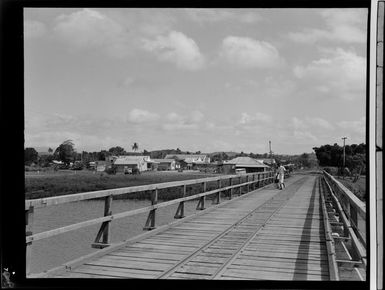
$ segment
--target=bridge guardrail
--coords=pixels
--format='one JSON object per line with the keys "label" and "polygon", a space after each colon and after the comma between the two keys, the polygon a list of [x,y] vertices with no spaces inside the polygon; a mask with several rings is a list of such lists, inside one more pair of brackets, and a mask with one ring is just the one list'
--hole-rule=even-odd
{"label": "bridge guardrail", "polygon": [[342,207],[353,229],[360,241],[366,249],[366,207],[365,203],[358,198],[348,189],[340,182],[331,175],[325,171],[322,172],[329,183],[331,187]]}
{"label": "bridge guardrail", "polygon": [[[184,218],[184,202],[190,200],[199,199],[196,210],[205,210],[205,196],[216,194],[213,204],[219,204],[221,201],[221,192],[225,191],[229,191],[229,199],[231,199],[236,188],[240,195],[273,182],[274,175],[272,171],[268,171],[239,175],[231,175],[198,179],[154,184],[90,192],[29,200],[25,201],[26,234],[27,254],[26,260],[27,274],[30,274],[30,268],[32,245],[33,241],[44,239],[70,231],[97,224],[102,223],[95,240],[92,246],[96,248],[103,248],[109,246],[109,225],[112,220],[118,219],[135,215],[140,213],[149,212],[147,220],[143,229],[146,230],[151,230],[155,228],[156,209],[179,203],[177,210],[174,218]],[[54,205],[93,199],[105,198],[104,216],[55,229],[39,233],[33,234],[33,218],[35,208],[39,208]],[[114,196],[142,191],[152,191],[151,202],[150,206],[128,211],[112,214],[111,205]],[[182,187],[181,198],[158,203],[159,194],[158,189],[171,188],[174,187]],[[187,195],[187,185],[195,185],[202,184],[202,192],[197,194],[191,195]],[[207,191],[207,184],[210,182],[217,182],[217,188],[213,190]],[[229,180],[229,186],[222,187],[222,180]],[[236,179],[238,184],[233,184]],[[241,191],[246,188],[246,192]]]}

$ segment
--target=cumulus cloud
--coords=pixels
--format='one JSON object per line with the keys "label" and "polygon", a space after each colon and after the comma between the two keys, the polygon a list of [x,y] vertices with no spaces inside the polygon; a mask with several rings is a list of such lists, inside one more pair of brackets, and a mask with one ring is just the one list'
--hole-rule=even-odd
{"label": "cumulus cloud", "polygon": [[150,112],[145,110],[134,108],[136,109],[132,109],[128,114],[127,120],[132,123],[140,124],[157,120],[159,117],[159,115],[155,113]]}
{"label": "cumulus cloud", "polygon": [[304,121],[299,119],[300,118],[294,117],[293,117],[291,121],[293,126],[295,130],[301,129],[305,129],[307,127]]}
{"label": "cumulus cloud", "polygon": [[330,131],[334,130],[334,126],[331,123],[324,119],[319,117],[303,117],[305,118],[292,117],[288,123],[284,125],[281,129],[288,130],[286,131],[290,134],[285,137],[290,138],[294,137],[299,142],[306,144],[310,144],[312,142],[319,142],[320,138],[330,138]]}
{"label": "cumulus cloud", "polygon": [[154,39],[143,39],[143,48],[148,51],[155,54],[160,61],[163,61],[175,63],[178,68],[192,71],[200,69],[204,67],[205,61],[203,56],[200,51],[198,46],[193,39],[188,37],[182,33],[177,31],[172,31],[166,36],[158,36]]}
{"label": "cumulus cloud", "polygon": [[321,12],[320,14],[325,22],[327,29],[312,29],[308,28],[298,32],[292,32],[288,34],[288,38],[294,41],[302,43],[314,43],[320,41],[336,41],[346,43],[365,43],[367,39],[366,34],[366,10],[350,10],[346,9],[342,10],[334,9],[329,9]]}
{"label": "cumulus cloud", "polygon": [[59,15],[55,20],[56,22],[53,30],[56,38],[60,40],[74,51],[94,49],[98,49],[103,52],[113,57],[124,58],[140,47],[138,32],[127,26],[127,23],[123,23],[119,17],[110,17],[105,13],[92,9],[87,8],[68,14]]}
{"label": "cumulus cloud", "polygon": [[263,122],[265,123],[270,122],[272,121],[272,117],[268,115],[263,113],[257,112],[251,115],[247,113],[243,112],[239,121],[239,124],[243,125],[255,123]]}
{"label": "cumulus cloud", "polygon": [[198,110],[195,110],[185,115],[177,114],[179,113],[172,112],[166,115],[166,119],[164,124],[163,122],[162,128],[169,131],[171,130],[184,129],[196,129],[200,127],[202,122],[205,118],[203,113]]}
{"label": "cumulus cloud", "polygon": [[309,129],[313,131],[316,130],[332,130],[335,128],[334,127],[331,123],[326,120],[322,118],[316,117],[306,117],[302,119],[295,117],[294,116],[291,120],[291,124],[294,129],[296,130]]}
{"label": "cumulus cloud", "polygon": [[83,48],[87,46],[94,46],[109,45],[121,36],[123,29],[119,24],[105,15],[95,10],[86,8],[68,15],[64,14],[57,17],[54,30],[64,41],[69,42],[78,48]]}
{"label": "cumulus cloud", "polygon": [[263,41],[256,40],[251,38],[245,37],[228,36],[223,40],[220,55],[222,57],[230,63],[238,67],[243,68],[269,68],[276,67],[283,63],[281,58],[280,58],[278,50],[271,44],[267,42]]}
{"label": "cumulus cloud", "polygon": [[46,25],[44,23],[37,21],[30,20],[26,20],[25,22],[24,20],[24,36],[26,39],[37,38],[43,36],[47,31]]}
{"label": "cumulus cloud", "polygon": [[315,127],[317,127],[323,129],[329,130],[333,130],[334,128],[329,122],[321,118],[306,118],[306,121],[310,123],[309,124]]}
{"label": "cumulus cloud", "polygon": [[366,123],[365,117],[362,117],[362,118],[358,120],[348,121],[342,121],[337,123],[337,125],[341,128],[345,130],[347,130],[354,134],[359,134],[363,137],[365,133]]}
{"label": "cumulus cloud", "polygon": [[317,60],[315,60],[306,66],[296,66],[293,70],[295,76],[300,79],[313,86],[318,92],[350,100],[365,96],[366,70],[366,59],[358,55],[352,51],[346,51],[340,48],[326,52],[327,56]]}
{"label": "cumulus cloud", "polygon": [[258,89],[259,91],[263,92],[263,94],[272,98],[290,97],[294,92],[296,88],[296,83],[291,80],[277,76],[273,77],[266,77],[263,83],[263,88]]}
{"label": "cumulus cloud", "polygon": [[303,142],[309,141],[316,142],[318,140],[316,136],[315,136],[309,132],[308,131],[304,131],[294,130],[294,137],[300,141]]}

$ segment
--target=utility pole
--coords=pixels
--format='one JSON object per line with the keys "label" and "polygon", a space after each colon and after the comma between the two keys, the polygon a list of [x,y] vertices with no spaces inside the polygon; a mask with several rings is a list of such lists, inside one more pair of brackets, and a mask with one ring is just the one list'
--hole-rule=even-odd
{"label": "utility pole", "polygon": [[272,153],[273,153],[271,149],[271,141],[269,141],[269,148],[270,160],[272,157]]}
{"label": "utility pole", "polygon": [[343,167],[342,169],[343,173],[342,171],[343,178],[344,180],[344,176],[345,170],[344,172],[345,166],[345,139],[346,141],[347,137],[342,137],[344,143],[343,144]]}

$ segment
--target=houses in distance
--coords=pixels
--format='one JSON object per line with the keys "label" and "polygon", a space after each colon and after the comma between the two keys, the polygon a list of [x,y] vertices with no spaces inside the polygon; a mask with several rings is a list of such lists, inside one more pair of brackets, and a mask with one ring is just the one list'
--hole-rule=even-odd
{"label": "houses in distance", "polygon": [[108,170],[110,168],[114,168],[116,173],[139,173],[147,171],[176,171],[197,170],[205,172],[228,174],[241,173],[246,173],[266,171],[275,163],[274,159],[264,160],[259,160],[249,157],[237,157],[231,160],[220,162],[210,162],[210,157],[206,154],[168,154],[162,159],[151,159],[150,156],[139,155],[131,156],[107,156],[105,161],[100,161],[95,164],[95,169],[98,171]]}

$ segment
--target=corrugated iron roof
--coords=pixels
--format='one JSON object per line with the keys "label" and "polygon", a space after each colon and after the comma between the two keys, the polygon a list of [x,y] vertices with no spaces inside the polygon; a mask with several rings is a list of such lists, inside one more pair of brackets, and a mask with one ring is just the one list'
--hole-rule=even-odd
{"label": "corrugated iron roof", "polygon": [[114,163],[116,165],[133,164],[138,164],[136,163],[144,161],[144,156],[121,156],[117,158]]}
{"label": "corrugated iron roof", "polygon": [[250,157],[237,157],[233,159],[225,162],[224,164],[233,164],[238,166],[257,167],[270,167]]}
{"label": "corrugated iron roof", "polygon": [[165,159],[172,159],[173,157],[177,157],[179,159],[193,158],[197,158],[201,157],[203,158],[207,157],[207,154],[167,154],[165,157]]}
{"label": "corrugated iron roof", "polygon": [[173,159],[151,159],[157,162],[162,162],[167,163],[165,162],[170,163],[176,161]]}

